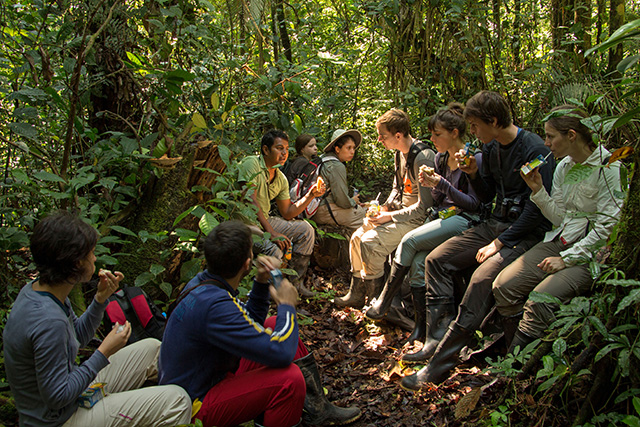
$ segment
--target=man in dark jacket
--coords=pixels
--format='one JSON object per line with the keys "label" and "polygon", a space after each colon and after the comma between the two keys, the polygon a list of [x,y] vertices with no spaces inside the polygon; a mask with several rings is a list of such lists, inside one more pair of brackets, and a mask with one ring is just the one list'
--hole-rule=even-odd
{"label": "man in dark jacket", "polygon": [[[529,200],[530,190],[519,174],[522,166],[539,155],[547,156],[549,150],[539,136],[520,128],[513,124],[508,105],[502,96],[494,92],[482,91],[472,97],[465,106],[464,116],[469,125],[469,130],[483,143],[482,156],[482,169],[478,170],[475,160],[472,156],[468,164],[459,158],[460,168],[468,174],[470,183],[481,201],[488,204],[495,198],[495,206],[490,219],[460,235],[449,239],[431,252],[424,262],[428,299],[440,299],[454,305],[454,288],[463,283],[455,283],[467,272],[472,271],[456,318],[448,325],[428,321],[428,327],[448,328],[428,365],[413,375],[403,378],[401,387],[416,391],[429,382],[438,383],[444,380],[449,372],[458,362],[459,351],[468,344],[493,305],[492,283],[500,271],[538,242],[551,227],[536,205]],[[551,156],[539,169],[545,188],[550,190],[555,162]],[[504,328],[514,327],[509,319],[505,319]]]}
{"label": "man in dark jacket", "polygon": [[[193,399],[200,399],[203,405],[195,417],[202,420],[205,426],[219,426],[236,425],[258,418],[263,426],[292,426],[299,422],[304,407],[305,421],[315,425],[348,423],[358,418],[361,412],[356,408],[340,408],[330,404],[324,395],[316,363],[299,338],[295,307],[298,297],[296,289],[284,278],[277,288],[268,282],[272,271],[278,268],[279,263],[275,258],[260,257],[257,261],[258,270],[246,305],[237,299],[240,282],[251,270],[253,258],[251,233],[247,226],[239,222],[229,221],[216,226],[205,240],[204,251],[208,269],[200,273],[186,285],[167,324],[160,352],[160,384],[180,384]],[[266,319],[269,307],[269,294],[277,304],[277,316]]]}

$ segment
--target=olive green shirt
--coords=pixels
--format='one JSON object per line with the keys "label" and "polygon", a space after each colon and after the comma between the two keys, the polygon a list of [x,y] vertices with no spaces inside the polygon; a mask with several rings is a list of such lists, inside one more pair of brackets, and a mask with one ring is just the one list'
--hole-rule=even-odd
{"label": "olive green shirt", "polygon": [[347,173],[345,165],[336,157],[334,153],[327,153],[320,156],[323,162],[320,174],[324,180],[327,186],[327,191],[331,190],[327,197],[327,201],[345,209],[351,208],[356,206],[356,202],[349,195],[349,190],[347,182]]}
{"label": "olive green shirt", "polygon": [[255,192],[258,204],[265,217],[268,218],[272,200],[290,200],[289,187],[286,177],[277,167],[273,181],[269,182],[269,171],[262,156],[248,156],[242,160],[239,166],[238,182],[250,182],[255,184]]}

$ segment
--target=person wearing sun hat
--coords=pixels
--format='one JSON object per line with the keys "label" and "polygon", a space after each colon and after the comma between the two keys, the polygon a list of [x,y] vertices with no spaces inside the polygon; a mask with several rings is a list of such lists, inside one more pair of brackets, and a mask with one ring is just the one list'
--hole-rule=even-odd
{"label": "person wearing sun hat", "polygon": [[430,189],[419,184],[418,178],[420,166],[435,167],[435,153],[427,146],[411,136],[409,117],[403,110],[393,109],[383,114],[376,122],[378,141],[384,148],[395,152],[395,174],[392,191],[380,211],[366,219],[361,226],[351,235],[349,252],[352,276],[348,294],[333,300],[338,307],[348,307],[361,308],[378,296],[384,284],[384,263],[389,254],[396,249],[402,238],[406,233],[422,225],[427,216],[427,210],[434,204]]}
{"label": "person wearing sun hat", "polygon": [[347,181],[347,172],[344,163],[353,159],[355,152],[362,140],[362,134],[357,130],[353,129],[347,130],[339,129],[333,132],[331,141],[324,149],[324,153],[321,157],[323,163],[319,173],[327,187],[327,195],[312,218],[317,224],[337,224],[348,228],[352,232],[362,225],[366,210],[359,203],[358,195],[350,196],[349,187]]}

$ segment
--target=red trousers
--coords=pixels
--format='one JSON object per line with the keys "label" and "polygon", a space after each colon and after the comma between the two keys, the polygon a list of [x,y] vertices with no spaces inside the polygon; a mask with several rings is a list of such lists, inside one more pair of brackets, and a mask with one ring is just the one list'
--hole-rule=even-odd
{"label": "red trousers", "polygon": [[[201,419],[205,427],[214,426],[220,427],[233,426],[252,420],[263,414],[263,420],[262,424],[266,427],[283,427],[296,425],[300,420],[302,413],[306,392],[305,380],[297,365],[292,364],[284,368],[271,368],[246,359],[241,359],[238,370],[234,373],[229,373],[225,379],[211,388],[205,397],[201,408],[195,418]],[[294,361],[307,355],[308,351],[300,339]],[[264,326],[271,329],[275,327],[276,317],[272,316],[266,320]]]}

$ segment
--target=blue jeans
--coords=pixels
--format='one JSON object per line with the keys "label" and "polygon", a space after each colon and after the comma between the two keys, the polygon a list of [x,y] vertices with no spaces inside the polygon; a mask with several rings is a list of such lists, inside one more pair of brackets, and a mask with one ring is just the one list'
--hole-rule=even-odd
{"label": "blue jeans", "polygon": [[409,279],[410,286],[415,287],[425,287],[425,259],[428,254],[440,244],[452,237],[460,234],[471,226],[469,220],[460,215],[456,215],[445,219],[437,219],[430,221],[419,227],[405,234],[396,251],[394,261],[403,266],[410,266]]}

